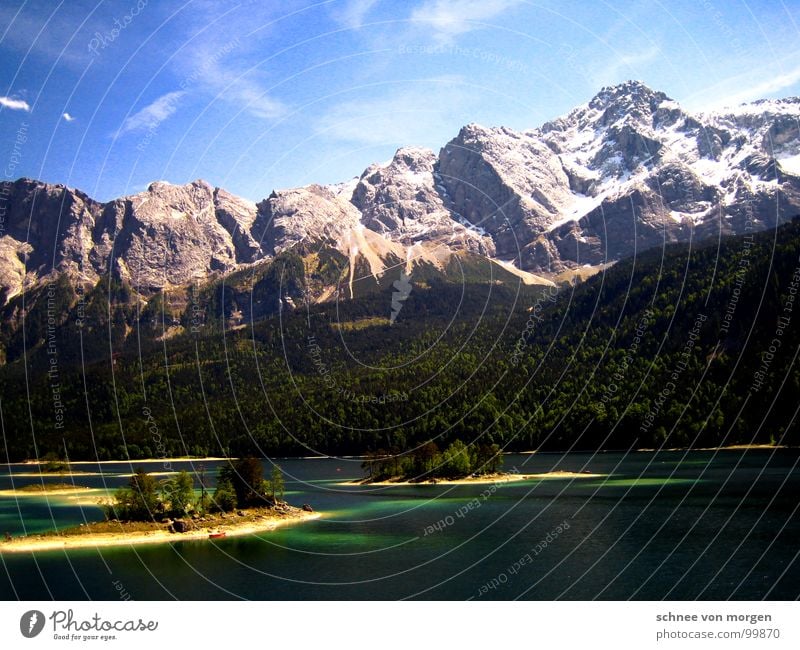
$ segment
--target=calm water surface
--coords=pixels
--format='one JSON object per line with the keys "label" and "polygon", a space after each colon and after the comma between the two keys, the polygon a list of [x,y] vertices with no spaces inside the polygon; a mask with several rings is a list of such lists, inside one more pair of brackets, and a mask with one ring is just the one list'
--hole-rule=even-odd
{"label": "calm water surface", "polygon": [[[656,599],[797,599],[800,595],[799,450],[753,450],[749,451],[521,455],[506,457],[505,468],[531,474],[558,469],[598,473],[607,477],[535,481],[503,485],[367,487],[338,484],[362,476],[358,461],[342,459],[290,459],[279,462],[287,476],[287,500],[295,504],[310,503],[324,518],[249,537],[122,548],[89,549],[0,556],[0,596],[4,599],[117,599],[119,585],[134,599]],[[99,519],[101,510],[90,499],[59,496],[0,497],[0,531],[18,535]],[[111,489],[126,483],[131,464],[75,464],[85,475],[73,477],[76,484]],[[29,465],[0,466],[0,490],[40,481]],[[162,463],[133,463],[153,472],[165,471]],[[191,469],[195,462],[172,462],[173,469]],[[211,476],[217,463],[205,462]]]}

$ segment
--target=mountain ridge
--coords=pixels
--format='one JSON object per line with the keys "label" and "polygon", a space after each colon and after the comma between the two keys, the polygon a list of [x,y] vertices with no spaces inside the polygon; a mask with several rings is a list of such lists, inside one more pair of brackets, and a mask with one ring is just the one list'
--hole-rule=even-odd
{"label": "mountain ridge", "polygon": [[[646,248],[672,242],[774,227],[800,211],[800,99],[761,100],[723,111],[690,114],[666,94],[635,80],[602,88],[590,101],[539,127],[524,131],[468,123],[437,154],[428,148],[401,147],[387,163],[370,165],[360,176],[334,185],[315,185],[275,190],[259,202],[248,201],[199,179],[180,186],[156,180],[143,192],[100,203],[79,190],[27,179],[11,182],[5,230],[1,239],[0,285],[5,301],[57,274],[66,274],[73,283],[90,285],[109,274],[129,283],[143,298],[194,281],[207,281],[265,263],[292,249],[305,257],[329,247],[348,258],[351,283],[360,265],[376,278],[403,259],[409,270],[422,263],[444,266],[453,253],[467,251],[519,271],[530,282],[578,273],[587,266],[597,268]],[[312,299],[330,295],[330,286]]]}

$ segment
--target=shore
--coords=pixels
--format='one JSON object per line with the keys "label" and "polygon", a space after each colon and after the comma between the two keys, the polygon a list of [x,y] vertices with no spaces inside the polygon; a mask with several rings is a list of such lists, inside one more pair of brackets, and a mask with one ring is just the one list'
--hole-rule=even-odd
{"label": "shore", "polygon": [[678,447],[658,449],[652,448],[642,448],[634,450],[637,452],[674,452],[697,451],[716,451],[737,450],[741,451],[748,450],[768,450],[787,449],[790,447],[786,445],[756,444],[735,444],[731,445],[714,447]]}
{"label": "shore", "polygon": [[107,491],[102,489],[68,484],[55,484],[51,485],[33,484],[13,489],[0,490],[0,498],[4,497],[19,498],[17,497],[36,496],[34,497],[57,495],[61,496],[78,495],[88,495],[92,493],[103,494]]}
{"label": "shore", "polygon": [[[184,462],[194,462],[199,463],[204,462],[225,461],[230,459],[222,457],[190,457],[155,458],[127,460],[107,460],[99,461],[95,460],[87,461],[69,461],[69,465],[76,465],[121,464],[133,465],[141,463],[159,463]],[[34,466],[46,464],[47,461],[29,460],[12,463],[1,463],[2,466],[14,465],[19,466]]]}
{"label": "shore", "polygon": [[456,479],[434,479],[423,481],[412,481],[400,479],[392,479],[381,481],[372,481],[365,479],[343,482],[336,484],[343,486],[408,486],[431,485],[470,485],[493,484],[534,480],[594,478],[603,478],[608,475],[585,472],[554,471],[544,473],[530,474],[504,473]]}
{"label": "shore", "polygon": [[190,522],[197,528],[181,533],[168,532],[166,522],[133,522],[129,523],[111,522],[93,523],[71,529],[49,533],[30,535],[0,542],[0,553],[18,553],[118,546],[129,546],[209,539],[210,533],[224,533],[224,538],[249,535],[271,531],[278,527],[320,518],[322,514],[290,508],[280,512],[266,509],[245,510],[242,517],[231,512],[223,517],[218,515],[206,517],[204,521]]}

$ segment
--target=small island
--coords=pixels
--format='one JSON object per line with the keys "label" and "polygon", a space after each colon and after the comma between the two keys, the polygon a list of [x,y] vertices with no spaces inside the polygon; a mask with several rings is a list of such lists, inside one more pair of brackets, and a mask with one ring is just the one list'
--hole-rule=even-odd
{"label": "small island", "polygon": [[194,476],[185,470],[161,482],[142,470],[135,471],[127,486],[118,489],[110,503],[104,505],[105,521],[82,524],[75,527],[13,538],[8,534],[0,544],[0,552],[27,552],[103,546],[166,543],[181,540],[212,540],[232,536],[248,535],[271,530],[279,526],[320,517],[310,506],[294,507],[283,501],[284,489],[283,475],[279,467],[274,467],[268,480],[264,479],[261,461],[254,458],[243,458],[229,463],[220,468],[215,491],[208,493],[201,475],[200,494],[195,494]]}
{"label": "small island", "polygon": [[82,495],[102,491],[90,487],[77,485],[70,483],[34,483],[12,489],[4,490],[0,490],[0,497],[48,496],[49,495],[74,495],[78,494]]}
{"label": "small island", "polygon": [[556,479],[599,478],[606,475],[587,472],[554,471],[536,474],[527,474],[501,471],[503,460],[502,449],[496,444],[466,444],[457,439],[442,452],[432,440],[411,452],[398,453],[381,450],[369,454],[361,465],[368,475],[360,480],[347,482],[342,485],[365,485],[388,486],[432,484],[449,485],[472,484],[488,484],[531,480]]}

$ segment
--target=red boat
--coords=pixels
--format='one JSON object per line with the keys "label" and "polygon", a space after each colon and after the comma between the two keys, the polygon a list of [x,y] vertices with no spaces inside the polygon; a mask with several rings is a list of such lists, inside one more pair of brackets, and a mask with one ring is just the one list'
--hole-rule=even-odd
{"label": "red boat", "polygon": [[226,536],[226,533],[223,531],[219,532],[213,532],[209,533],[209,538],[211,539],[222,538]]}

